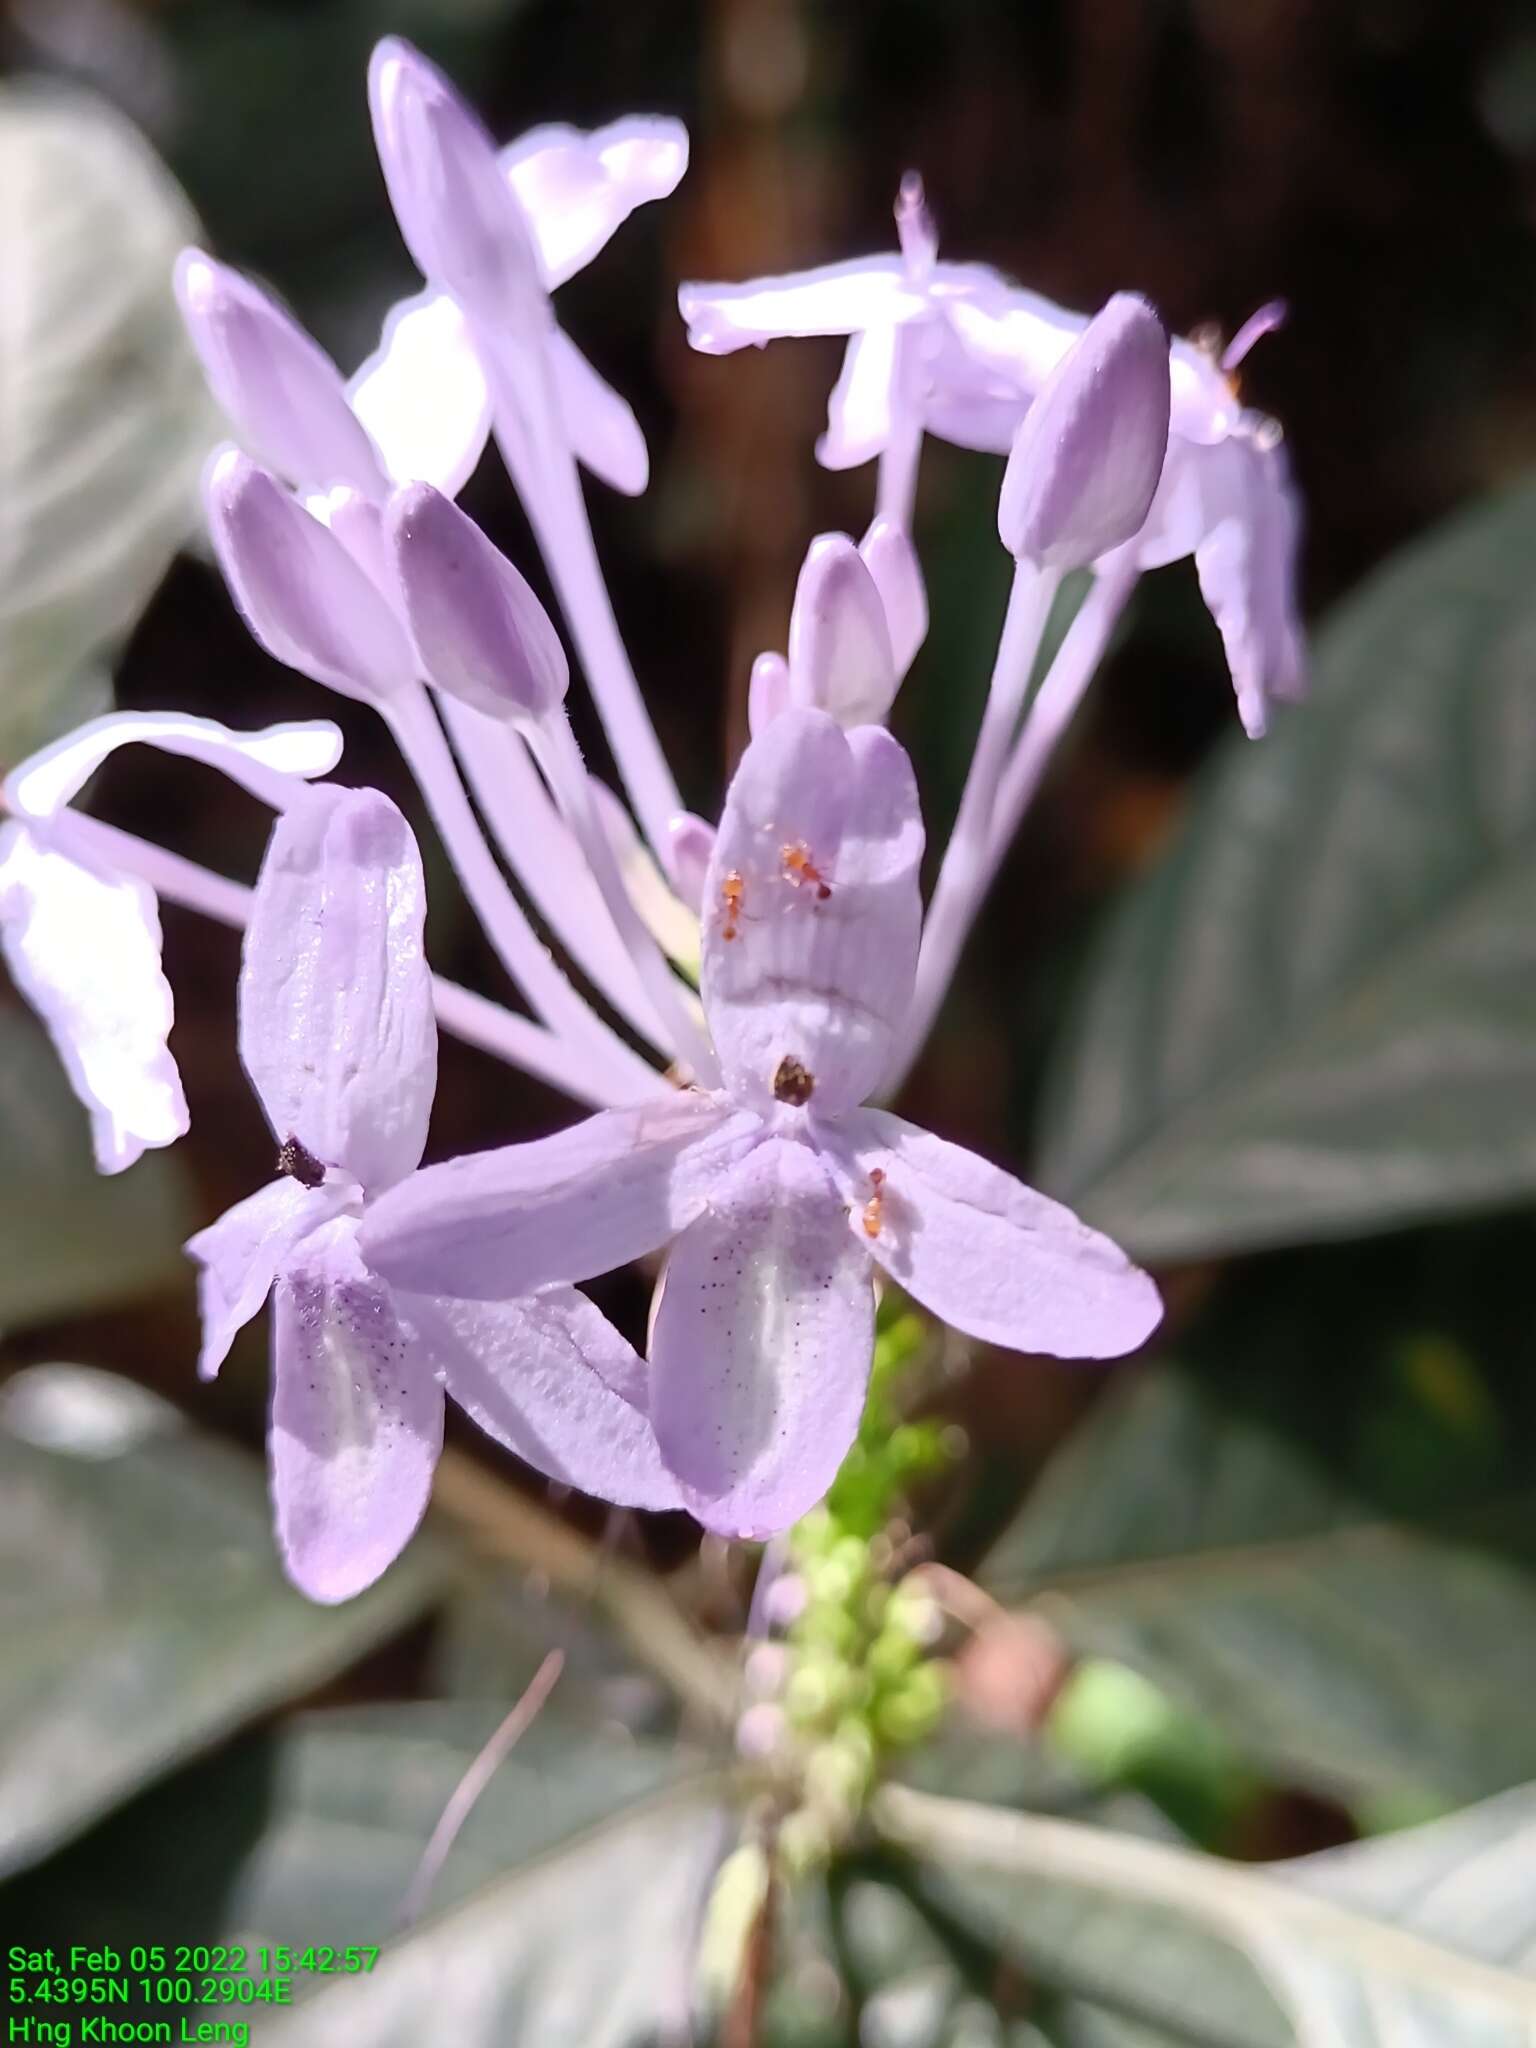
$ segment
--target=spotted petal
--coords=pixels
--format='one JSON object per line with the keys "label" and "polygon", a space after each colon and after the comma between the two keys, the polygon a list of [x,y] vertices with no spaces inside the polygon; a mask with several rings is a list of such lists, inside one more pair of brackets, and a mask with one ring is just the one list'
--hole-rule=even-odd
{"label": "spotted petal", "polygon": [[189,1120],[177,1067],[166,1043],[173,1019],[173,996],[161,968],[161,934],[154,891],[136,879],[99,871],[17,822],[0,826],[0,950],[17,985],[47,1027],[74,1092],[89,1112],[98,1170],[114,1174],[133,1164],[147,1148],[168,1146],[186,1132]]}
{"label": "spotted petal", "polygon": [[377,1579],[410,1540],[426,1508],[443,1432],[443,1392],[422,1350],[397,1316],[388,1289],[360,1262],[351,1220],[342,1218],[307,1240],[279,1277],[274,1296],[274,1385],[269,1442],[272,1490],[278,1538],[289,1575],[300,1590],[316,1601],[334,1603],[353,1597]]}
{"label": "spotted petal", "polygon": [[731,1116],[721,1105],[696,1096],[680,1096],[628,1109],[605,1111],[549,1138],[455,1159],[419,1172],[371,1206],[362,1224],[362,1246],[371,1264],[400,1288],[486,1300],[511,1299],[553,1281],[581,1281],[659,1249],[700,1212],[722,1172],[758,1140],[761,1125],[753,1114]]}
{"label": "spotted petal", "polygon": [[378,792],[325,786],[308,790],[277,823],[263,863],[244,945],[239,1014],[241,1056],[279,1141],[295,1135],[317,1161],[343,1170],[370,1193],[390,1186],[417,1165],[424,1147],[436,1075],[436,1037],[430,973],[422,949],[425,898],[420,858],[411,831],[395,806]]}
{"label": "spotted petal", "polygon": [[215,1378],[239,1330],[260,1311],[276,1279],[297,1244],[332,1219],[354,1191],[344,1186],[307,1187],[290,1176],[279,1176],[230,1209],[188,1241],[184,1249],[199,1267],[198,1288],[202,1333],[198,1372],[203,1379]]}
{"label": "spotted petal", "polygon": [[399,1294],[395,1303],[429,1350],[450,1394],[483,1430],[548,1478],[620,1505],[662,1510],[681,1505],[677,1486],[663,1465],[645,1410],[645,1364],[589,1299],[572,1287],[552,1286],[513,1302],[480,1302]]}
{"label": "spotted petal", "polygon": [[873,1299],[868,1255],[848,1234],[843,1200],[811,1149],[794,1141],[771,1138],[735,1168],[673,1250],[653,1326],[651,1412],[661,1450],[693,1513],[707,1528],[731,1538],[764,1538],[788,1526],[822,1498],[853,1440],[865,1397],[873,1343]]}
{"label": "spotted petal", "polygon": [[1160,1321],[1161,1303],[1154,1283],[1113,1244],[1067,1210],[972,1153],[883,1111],[863,1110],[818,1133],[845,1202],[845,1227],[911,1295],[952,1327],[978,1339],[1018,1350],[1079,1358],[1115,1357],[1136,1348]]}
{"label": "spotted petal", "polygon": [[905,751],[883,729],[865,726],[846,736],[824,711],[790,708],[752,739],[731,785],[710,869],[704,913],[702,992],[713,1038],[733,1096],[766,1112],[783,1103],[813,1106],[834,1116],[877,1089],[911,995],[921,916],[918,874],[923,838],[915,781]]}

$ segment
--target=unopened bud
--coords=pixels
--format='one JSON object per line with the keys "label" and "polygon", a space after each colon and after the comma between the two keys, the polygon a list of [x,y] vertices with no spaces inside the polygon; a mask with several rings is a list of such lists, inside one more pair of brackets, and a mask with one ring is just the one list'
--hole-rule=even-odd
{"label": "unopened bud", "polygon": [[369,699],[384,699],[415,681],[416,663],[408,638],[385,597],[334,534],[302,506],[277,479],[231,447],[215,456],[205,480],[205,499],[214,545],[233,595],[255,638],[280,661],[343,693]]}
{"label": "unopened bud", "polygon": [[999,504],[999,533],[1013,555],[1059,571],[1085,567],[1132,537],[1142,527],[1160,478],[1167,447],[1170,403],[1169,339],[1148,302],[1132,294],[1118,294],[1107,303],[1051,374],[1020,425],[1007,466]]}
{"label": "unopened bud", "polygon": [[789,631],[789,668],[793,701],[828,712],[845,729],[881,722],[888,712],[897,687],[897,672],[884,604],[871,571],[848,535],[822,534],[810,545],[798,582]]}
{"label": "unopened bud", "polygon": [[427,484],[413,484],[394,494],[386,513],[386,531],[407,616],[426,676],[433,684],[492,717],[541,716],[561,705],[568,686],[570,669],[551,620],[526,580],[456,504]]}
{"label": "unopened bud", "polygon": [[240,439],[259,459],[292,484],[324,489],[340,483],[377,499],[388,487],[373,444],[348,403],[341,374],[329,356],[270,297],[244,277],[193,247],[182,251],[174,270],[174,287],[187,329],[215,398],[237,429]]}
{"label": "unopened bud", "polygon": [[536,254],[527,226],[488,132],[436,67],[402,39],[391,37],[377,45],[369,67],[369,95],[379,159],[402,236],[424,275],[470,310],[503,321],[536,305],[542,294]]}

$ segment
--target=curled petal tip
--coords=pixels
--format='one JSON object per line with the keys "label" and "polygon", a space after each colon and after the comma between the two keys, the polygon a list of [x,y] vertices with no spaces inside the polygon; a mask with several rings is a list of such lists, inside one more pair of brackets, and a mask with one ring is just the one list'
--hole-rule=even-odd
{"label": "curled petal tip", "polygon": [[1242,363],[1255,345],[1268,334],[1279,330],[1286,322],[1289,312],[1288,303],[1282,299],[1275,299],[1258,308],[1239,329],[1222,354],[1220,361],[1223,372],[1232,372]]}

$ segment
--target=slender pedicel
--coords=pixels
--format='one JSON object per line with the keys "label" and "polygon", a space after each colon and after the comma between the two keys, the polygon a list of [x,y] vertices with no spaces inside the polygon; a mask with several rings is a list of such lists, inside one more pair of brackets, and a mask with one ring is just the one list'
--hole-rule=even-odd
{"label": "slender pedicel", "polygon": [[[550,1085],[577,1101],[600,1108],[635,1099],[634,1095],[616,1096],[603,1089],[592,1063],[542,1026],[436,974],[432,981],[434,1009],[440,1023],[453,1035]],[[161,899],[195,911],[230,928],[243,931],[250,916],[251,889],[95,817],[72,810],[55,818],[48,829],[63,852],[76,850],[110,868],[145,881]],[[659,1076],[651,1076],[655,1093],[667,1092]]]}
{"label": "slender pedicel", "polygon": [[472,794],[498,848],[542,920],[598,992],[659,1055],[670,1060],[667,1036],[576,844],[529,755],[526,741],[514,728],[443,691],[436,700]]}
{"label": "slender pedicel", "polygon": [[505,966],[535,1011],[557,1036],[592,1066],[592,1085],[613,1101],[636,1101],[661,1090],[661,1078],[596,1013],[576,991],[537,936],[485,843],[441,728],[424,690],[401,694],[380,708],[420,787],[472,904]]}

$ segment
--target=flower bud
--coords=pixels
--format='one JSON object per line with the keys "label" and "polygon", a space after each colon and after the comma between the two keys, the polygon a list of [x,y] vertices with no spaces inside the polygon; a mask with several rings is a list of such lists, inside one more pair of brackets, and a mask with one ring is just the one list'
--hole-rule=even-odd
{"label": "flower bud", "polygon": [[537,306],[543,295],[535,250],[521,209],[499,162],[493,139],[442,74],[405,41],[391,36],[375,47],[369,70],[369,96],[380,163],[403,239],[425,277],[467,308],[502,323]]}
{"label": "flower bud", "polygon": [[684,812],[670,820],[666,854],[670,878],[680,900],[697,915],[702,911],[705,884],[716,835],[714,826],[695,814]]}
{"label": "flower bud", "polygon": [[1084,567],[1133,536],[1144,523],[1162,471],[1169,427],[1170,379],[1167,335],[1151,306],[1133,294],[1112,297],[1052,372],[1015,435],[1001,493],[998,524],[1003,543],[1015,556],[1058,571]]}
{"label": "flower bud", "polygon": [[264,463],[292,484],[323,488],[344,484],[375,498],[389,488],[371,440],[350,407],[341,375],[329,356],[257,286],[196,248],[187,248],[176,261],[174,284],[183,319],[216,401],[233,422],[243,443]]}
{"label": "flower bud", "polygon": [[904,678],[926,636],[929,622],[926,594],[919,560],[908,533],[899,525],[878,515],[860,541],[858,551],[876,585],[885,614],[898,680]]}
{"label": "flower bud", "polygon": [[896,691],[897,674],[885,609],[873,575],[853,543],[845,534],[820,535],[809,548],[798,581],[789,634],[789,664],[793,701],[828,712],[845,730],[883,720]]}
{"label": "flower bud", "polygon": [[232,447],[216,454],[205,479],[205,500],[215,549],[235,599],[255,638],[280,661],[345,694],[370,699],[385,698],[415,681],[417,663],[405,632],[382,593],[337,538],[271,475]]}
{"label": "flower bud", "polygon": [[748,688],[748,722],[750,735],[755,739],[788,707],[791,701],[789,671],[783,656],[774,652],[763,652],[754,661]]}
{"label": "flower bud", "polygon": [[561,705],[570,680],[566,656],[550,619],[525,579],[453,502],[425,483],[396,492],[386,511],[386,530],[410,627],[428,680],[494,718],[539,717]]}

